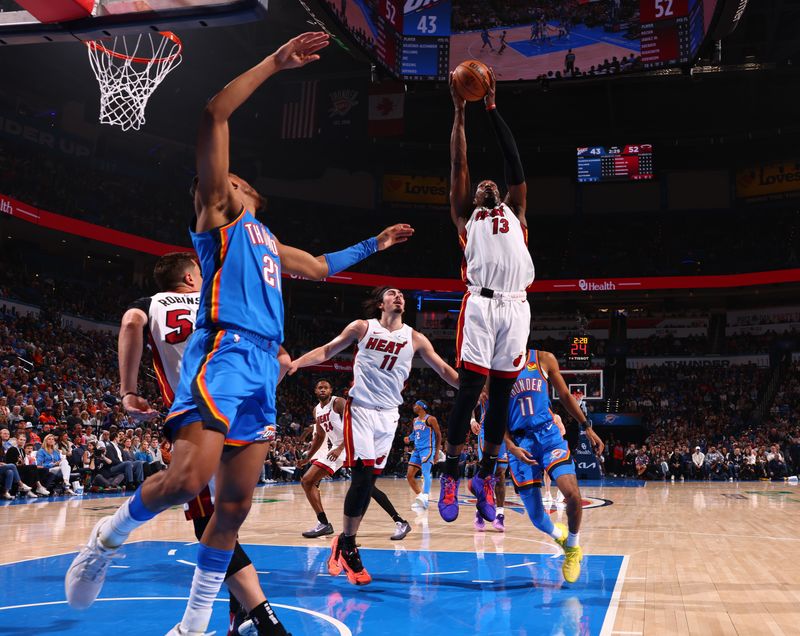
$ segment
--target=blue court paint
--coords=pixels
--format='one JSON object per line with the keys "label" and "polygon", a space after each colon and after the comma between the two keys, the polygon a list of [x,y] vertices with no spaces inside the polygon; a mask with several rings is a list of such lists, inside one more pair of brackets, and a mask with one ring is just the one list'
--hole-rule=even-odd
{"label": "blue court paint", "polygon": [[[561,559],[544,554],[407,551],[401,545],[395,550],[362,550],[363,561],[373,576],[373,584],[359,589],[348,584],[345,577],[330,578],[325,570],[326,546],[296,547],[249,545],[245,547],[258,569],[270,571],[259,578],[281,619],[295,635],[335,636],[340,634],[402,636],[435,630],[438,636],[471,634],[528,636],[558,634],[600,634],[625,559],[621,556],[586,556],[581,576],[576,584],[565,584],[560,571]],[[89,611],[73,611],[64,603],[63,576],[74,555],[55,556],[0,566],[0,625],[11,626],[12,633],[21,625],[42,633],[56,633],[64,636],[105,633],[128,634],[163,634],[181,619],[192,577],[197,547],[169,542],[140,542],[124,546],[125,559],[111,569],[99,599]],[[225,592],[215,607],[210,629],[226,634],[227,600]]]}
{"label": "blue court paint", "polygon": [[[551,37],[548,44],[528,39],[509,41],[507,45],[526,57],[537,56],[561,51],[565,52],[572,48],[577,57],[575,65],[584,68],[580,61],[580,48],[596,44],[607,44],[628,49],[632,54],[640,55],[640,44],[638,40],[628,40],[618,34],[606,33],[602,27],[591,28],[584,25],[578,25],[572,29],[568,36],[562,37]],[[492,34],[496,34],[499,29],[493,29]]]}

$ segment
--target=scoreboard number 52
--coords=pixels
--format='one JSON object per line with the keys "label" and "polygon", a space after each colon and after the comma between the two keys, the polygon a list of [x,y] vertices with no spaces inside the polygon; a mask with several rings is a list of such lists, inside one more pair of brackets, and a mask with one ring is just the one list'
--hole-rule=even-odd
{"label": "scoreboard number 52", "polygon": [[673,3],[674,0],[654,0],[655,14],[655,18],[657,19],[674,16]]}

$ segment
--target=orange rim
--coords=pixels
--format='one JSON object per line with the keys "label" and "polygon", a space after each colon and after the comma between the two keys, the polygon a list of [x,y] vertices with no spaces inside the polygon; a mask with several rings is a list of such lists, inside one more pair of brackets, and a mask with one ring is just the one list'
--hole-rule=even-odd
{"label": "orange rim", "polygon": [[87,47],[116,58],[142,64],[156,63],[172,61],[182,54],[182,43],[178,36],[172,32],[158,32],[160,35],[178,45],[178,51],[171,55],[160,58],[153,58],[129,56],[115,51],[104,46],[99,39],[86,42]]}

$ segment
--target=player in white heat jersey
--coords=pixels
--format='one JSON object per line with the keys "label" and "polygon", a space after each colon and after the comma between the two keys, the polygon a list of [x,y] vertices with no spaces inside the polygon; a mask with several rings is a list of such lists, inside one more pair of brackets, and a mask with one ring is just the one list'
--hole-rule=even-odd
{"label": "player in white heat jersey", "polygon": [[402,292],[395,288],[381,288],[374,291],[367,307],[372,319],[353,321],[332,341],[300,357],[292,363],[290,374],[301,368],[322,363],[355,343],[358,351],[354,361],[354,382],[344,409],[344,424],[346,463],[352,470],[352,481],[345,498],[343,532],[333,539],[331,555],[328,560],[328,572],[335,577],[344,569],[351,584],[364,585],[371,582],[371,577],[363,566],[356,545],[356,534],[371,497],[375,480],[385,467],[398,423],[398,408],[402,401],[402,390],[410,372],[412,359],[416,353],[447,382],[454,387],[458,386],[457,372],[438,355],[427,338],[402,322],[405,304]]}
{"label": "player in white heat jersey", "polygon": [[[151,349],[154,369],[165,408],[171,405],[179,378],[182,357],[186,342],[194,330],[202,279],[195,253],[169,253],[159,259],[154,270],[154,279],[162,292],[134,301],[123,316],[119,332],[118,349],[122,404],[129,416],[140,422],[152,420],[160,414],[138,392],[138,374],[144,345]],[[230,591],[230,636],[237,634],[256,636],[260,634],[287,634],[266,598],[258,580],[258,576],[248,556],[237,542],[225,579]],[[185,517],[193,522],[195,534],[200,539],[214,510],[213,503],[213,481],[196,498],[184,505]],[[289,356],[283,351],[283,363]],[[263,627],[256,625],[254,621],[261,623]]]}
{"label": "player in white heat jersey", "polygon": [[468,166],[465,129],[465,102],[454,88],[451,75],[451,90],[455,111],[451,140],[451,214],[464,254],[462,276],[467,288],[462,304],[456,335],[456,352],[460,386],[447,426],[446,463],[441,480],[439,511],[445,521],[452,522],[458,517],[458,458],[469,428],[471,413],[488,378],[490,408],[486,418],[484,452],[477,474],[470,483],[470,489],[476,497],[478,512],[486,521],[494,521],[496,512],[493,492],[496,459],[506,428],[510,390],[525,362],[531,317],[526,291],[534,279],[534,267],[527,243],[526,201],[527,189],[519,154],[512,133],[498,112],[495,101],[495,79],[492,71],[490,88],[485,99],[486,109],[502,151],[508,192],[503,198],[495,181],[484,180],[472,191]]}
{"label": "player in white heat jersey", "polygon": [[298,469],[310,462],[311,465],[301,479],[301,483],[307,498],[317,517],[318,522],[315,527],[301,534],[307,538],[313,538],[333,534],[334,530],[325,513],[320,496],[319,485],[323,478],[332,476],[342,467],[344,460],[344,442],[343,419],[345,400],[332,394],[332,388],[328,379],[319,379],[315,386],[315,394],[319,402],[314,408],[314,437],[306,458],[298,462]]}

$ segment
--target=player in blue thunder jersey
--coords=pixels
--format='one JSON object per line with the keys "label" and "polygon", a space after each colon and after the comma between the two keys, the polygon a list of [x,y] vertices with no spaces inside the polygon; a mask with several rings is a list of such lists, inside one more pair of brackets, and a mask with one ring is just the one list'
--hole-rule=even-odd
{"label": "player in blue thunder jersey", "polygon": [[[506,488],[505,481],[505,474],[508,467],[508,456],[505,441],[499,447],[495,472],[494,497],[496,508],[496,516],[491,525],[499,532],[505,532],[504,519],[504,508]],[[471,421],[471,429],[478,439],[478,457],[481,462],[484,454],[485,437],[484,428],[487,412],[488,392],[484,389],[477,407],[478,418]],[[483,532],[486,527],[486,522],[477,510],[473,524],[476,531]]]}
{"label": "player in blue thunder jersey", "polygon": [[[407,474],[407,479],[412,490],[416,496],[412,509],[428,509],[431,481],[431,473],[432,467],[436,462],[442,438],[437,419],[429,413],[429,408],[426,402],[419,400],[413,405],[413,411],[416,417],[414,421],[411,435],[405,438],[406,443],[414,442],[414,450],[409,460]],[[423,476],[423,487],[417,485],[416,476],[421,469]]]}
{"label": "player in blue thunder jersey", "polygon": [[[535,527],[551,536],[566,553],[562,569],[565,581],[574,582],[579,578],[582,552],[579,542],[579,532],[582,515],[582,500],[569,448],[556,422],[557,417],[550,408],[549,382],[553,385],[562,403],[571,416],[577,420],[599,454],[603,449],[602,442],[592,429],[591,423],[570,393],[561,373],[555,356],[548,352],[530,350],[527,361],[512,388],[507,429],[505,440],[510,456],[509,460],[512,477],[529,516]],[[543,470],[547,471],[565,497],[569,527],[553,523],[543,506],[541,492]]]}
{"label": "player in blue thunder jersey", "polygon": [[[249,70],[235,79],[208,102],[201,117],[197,143],[197,176],[191,192],[197,217],[191,235],[201,267],[203,280],[195,332],[188,341],[183,357],[179,384],[165,427],[175,443],[169,468],[147,480],[115,514],[98,521],[85,548],[76,557],[65,576],[66,601],[74,608],[90,607],[99,593],[112,557],[132,531],[167,508],[193,499],[216,474],[215,510],[200,541],[190,595],[183,619],[167,635],[203,636],[233,552],[238,530],[247,515],[266,453],[266,442],[275,419],[275,391],[279,376],[278,352],[283,336],[282,272],[318,281],[351,266],[377,251],[407,240],[414,231],[407,225],[397,225],[345,250],[316,257],[299,249],[282,244],[255,215],[264,208],[264,198],[242,178],[229,172],[229,118],[263,82],[279,71],[301,67],[320,58],[318,52],[330,43],[326,33],[306,33],[294,38]],[[255,620],[259,634],[274,634],[270,616]]]}

